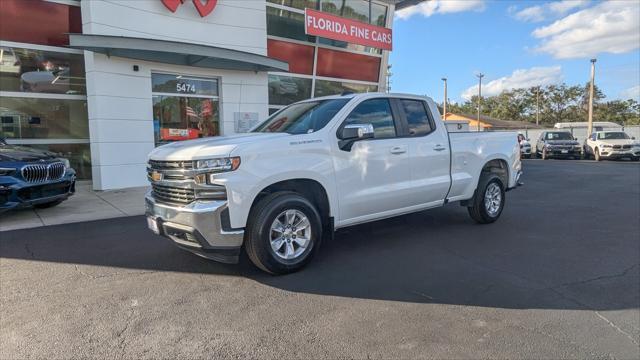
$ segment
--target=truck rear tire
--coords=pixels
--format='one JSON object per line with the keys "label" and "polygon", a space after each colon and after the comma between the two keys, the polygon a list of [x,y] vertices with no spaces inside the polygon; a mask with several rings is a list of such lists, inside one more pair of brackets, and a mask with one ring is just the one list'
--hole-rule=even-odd
{"label": "truck rear tire", "polygon": [[245,250],[249,258],[257,267],[271,274],[285,274],[298,271],[307,264],[320,246],[322,234],[322,223],[320,215],[314,204],[304,197],[294,192],[279,192],[268,195],[259,201],[250,212],[248,225],[245,234]]}
{"label": "truck rear tire", "polygon": [[468,209],[469,214],[473,220],[481,224],[487,224],[495,222],[500,216],[505,204],[505,188],[503,182],[497,174],[487,173],[482,173],[472,204]]}

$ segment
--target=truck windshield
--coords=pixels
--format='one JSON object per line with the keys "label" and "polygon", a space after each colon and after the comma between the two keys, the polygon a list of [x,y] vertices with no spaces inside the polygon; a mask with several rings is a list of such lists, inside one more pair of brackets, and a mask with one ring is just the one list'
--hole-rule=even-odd
{"label": "truck windshield", "polygon": [[315,132],[323,128],[342,108],[350,99],[339,98],[341,99],[335,99],[311,101],[294,104],[284,108],[274,114],[252,131],[254,132],[283,132],[291,134],[303,134]]}

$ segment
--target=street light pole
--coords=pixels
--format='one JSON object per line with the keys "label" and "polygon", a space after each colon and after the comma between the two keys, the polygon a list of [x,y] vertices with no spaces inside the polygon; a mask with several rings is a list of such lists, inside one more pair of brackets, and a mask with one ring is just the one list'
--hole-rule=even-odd
{"label": "street light pole", "polygon": [[442,78],[442,79],[444,83],[444,93],[443,112],[443,118],[446,122],[447,112],[447,78]]}
{"label": "street light pole", "polygon": [[591,73],[590,88],[589,101],[588,118],[588,122],[587,137],[591,136],[593,129],[593,108],[594,90],[595,68],[595,64],[597,60],[595,58],[590,60],[591,62]]}
{"label": "street light pole", "polygon": [[540,86],[537,87],[536,100],[536,125],[539,125],[539,121],[540,107],[539,102],[540,90]]}
{"label": "street light pole", "polygon": [[477,121],[477,131],[480,131],[480,123],[481,103],[481,93],[482,79],[484,76],[484,74],[480,73],[477,75],[475,75],[479,78],[478,97],[478,102]]}

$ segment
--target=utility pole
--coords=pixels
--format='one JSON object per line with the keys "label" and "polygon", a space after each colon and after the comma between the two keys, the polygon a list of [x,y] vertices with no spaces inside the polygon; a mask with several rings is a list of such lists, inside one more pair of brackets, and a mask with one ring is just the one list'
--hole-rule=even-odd
{"label": "utility pole", "polygon": [[480,129],[480,124],[481,104],[481,93],[482,79],[484,76],[484,74],[480,73],[476,75],[479,79],[478,96],[478,101],[477,120],[477,130],[479,133]]}
{"label": "utility pole", "polygon": [[591,73],[590,88],[589,101],[588,118],[588,122],[587,137],[591,136],[593,129],[593,108],[594,90],[595,68],[595,64],[597,60],[595,58],[590,60],[591,62]]}
{"label": "utility pole", "polygon": [[444,83],[444,92],[443,111],[443,118],[446,122],[447,112],[447,79],[446,77],[442,78],[442,79]]}
{"label": "utility pole", "polygon": [[540,87],[540,86],[537,87],[536,100],[536,125],[539,125],[540,103],[539,105]]}
{"label": "utility pole", "polygon": [[390,63],[388,66],[387,64],[386,79],[387,84],[386,88],[386,92],[389,93],[391,92],[391,76],[393,75],[391,72],[392,65]]}

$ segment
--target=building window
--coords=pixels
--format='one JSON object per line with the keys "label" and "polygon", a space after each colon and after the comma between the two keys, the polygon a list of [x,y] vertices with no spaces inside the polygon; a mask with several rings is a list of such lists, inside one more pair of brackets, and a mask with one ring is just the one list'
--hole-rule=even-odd
{"label": "building window", "polygon": [[380,67],[381,59],[377,57],[341,51],[320,48],[318,49],[317,70],[316,75],[320,76],[355,80],[373,82],[378,82],[380,74]]}
{"label": "building window", "polygon": [[268,39],[268,56],[289,63],[289,72],[310,75],[313,73],[314,52],[314,47],[305,45],[297,44],[285,41],[281,41],[272,39]]}
{"label": "building window", "polygon": [[317,9],[318,0],[266,0],[270,3],[276,4],[278,5],[290,7],[302,10],[306,8]]}
{"label": "building window", "polygon": [[88,139],[89,137],[86,100],[49,99],[43,98],[0,97],[0,136],[9,139]]}
{"label": "building window", "polygon": [[267,6],[267,34],[269,35],[314,43],[316,38],[305,34],[304,18],[303,14],[280,9]]}
{"label": "building window", "polygon": [[362,93],[367,92],[374,92],[378,91],[378,85],[373,85],[361,84],[345,82],[334,81],[320,80],[316,80],[315,85],[315,92],[314,96],[317,97],[333,95],[337,95],[346,92]]}
{"label": "building window", "polygon": [[268,79],[269,97],[269,103],[273,105],[287,105],[302,100],[310,98],[311,94],[312,80],[307,78],[301,78],[289,76],[275,75],[270,74]]}
{"label": "building window", "polygon": [[218,80],[179,75],[161,74],[152,74],[154,136],[156,145],[161,145],[169,142],[221,135],[220,126],[220,113],[218,93]]}
{"label": "building window", "polygon": [[43,93],[66,94],[86,94],[84,59],[83,55],[79,54],[29,49],[15,47],[3,46],[0,50],[0,91]]}
{"label": "building window", "polygon": [[384,27],[386,24],[386,14],[387,8],[386,6],[365,0],[352,0],[348,1],[338,0],[321,0],[321,10],[330,13],[346,18],[356,20],[362,22]]}
{"label": "building window", "polygon": [[68,5],[59,3],[43,1],[1,0],[0,15],[2,30],[2,40],[54,46],[64,46],[69,44],[68,33],[82,33],[81,10],[79,6]]}

